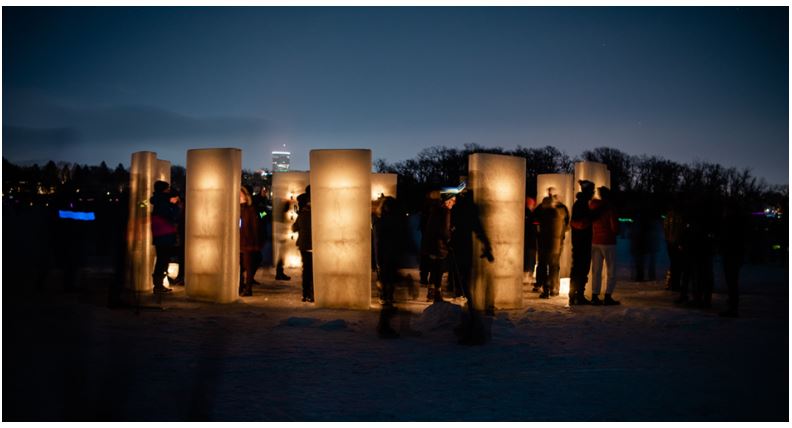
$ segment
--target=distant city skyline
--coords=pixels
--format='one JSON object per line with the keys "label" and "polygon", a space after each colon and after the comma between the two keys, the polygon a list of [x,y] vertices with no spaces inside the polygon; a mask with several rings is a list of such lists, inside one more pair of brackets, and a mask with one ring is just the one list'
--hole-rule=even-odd
{"label": "distant city skyline", "polygon": [[150,150],[177,165],[184,165],[188,148],[235,147],[243,149],[243,169],[256,170],[271,165],[271,152],[288,145],[291,169],[307,171],[309,150],[331,148],[371,148],[373,158],[393,162],[414,158],[424,147],[441,146],[460,148],[467,143],[509,149],[552,145],[574,157],[587,150],[606,145],[632,155],[657,155],[682,163],[704,161],[751,170],[772,184],[788,184],[789,128],[788,8],[782,7],[252,7],[3,7],[3,156],[13,163],[59,161],[128,166],[132,151]]}

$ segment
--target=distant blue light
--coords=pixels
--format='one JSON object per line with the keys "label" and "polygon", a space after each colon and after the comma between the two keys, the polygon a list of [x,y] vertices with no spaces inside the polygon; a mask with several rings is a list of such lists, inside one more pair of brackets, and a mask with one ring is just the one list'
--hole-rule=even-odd
{"label": "distant blue light", "polygon": [[65,219],[70,219],[84,221],[95,221],[95,214],[92,212],[81,212],[71,211],[59,210],[59,217]]}

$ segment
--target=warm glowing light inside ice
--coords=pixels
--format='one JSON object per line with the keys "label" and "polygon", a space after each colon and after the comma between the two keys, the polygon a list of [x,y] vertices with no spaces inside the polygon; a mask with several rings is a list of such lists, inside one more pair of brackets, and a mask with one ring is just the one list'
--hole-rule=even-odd
{"label": "warm glowing light inside ice", "polygon": [[481,309],[493,304],[498,308],[519,308],[523,306],[522,280],[523,273],[524,230],[525,158],[491,154],[471,154],[469,158],[469,186],[473,193],[473,198],[478,207],[482,224],[491,244],[495,261],[491,262],[477,256],[483,253],[483,247],[479,240],[474,239],[473,252],[474,256],[473,267],[472,295],[474,307]]}
{"label": "warm glowing light inside ice", "polygon": [[192,298],[220,303],[228,303],[238,299],[239,272],[239,241],[241,150],[230,148],[196,149],[187,151],[187,161],[185,245],[185,283],[187,295]]}
{"label": "warm glowing light inside ice", "polygon": [[371,294],[370,282],[371,274],[371,154],[371,150],[313,150],[310,154],[312,214],[312,237],[314,269],[313,274],[316,304],[320,306],[346,308],[369,309]]}
{"label": "warm glowing light inside ice", "polygon": [[172,279],[174,279],[178,277],[179,271],[179,264],[177,263],[169,263],[167,271],[167,276]]}
{"label": "warm glowing light inside ice", "polygon": [[285,261],[285,267],[290,268],[298,268],[302,266],[301,259],[301,257],[298,253],[297,255],[292,254],[287,257]]}
{"label": "warm glowing light inside ice", "polygon": [[559,290],[560,295],[564,296],[569,294],[570,284],[570,278],[560,278],[560,292]]}

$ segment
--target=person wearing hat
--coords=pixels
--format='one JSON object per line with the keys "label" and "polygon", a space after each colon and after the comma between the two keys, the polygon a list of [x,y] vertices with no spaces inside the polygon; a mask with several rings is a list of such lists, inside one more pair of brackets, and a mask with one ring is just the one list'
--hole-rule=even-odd
{"label": "person wearing hat", "polygon": [[[616,237],[618,233],[618,224],[611,200],[609,187],[601,186],[597,190],[601,199],[592,199],[589,204],[593,215],[592,230],[593,234],[592,245],[592,288],[591,301],[592,305],[617,305],[620,303],[612,298],[612,294],[615,288],[615,271]],[[602,282],[602,273],[603,263],[607,270],[606,286],[604,301],[599,300]]]}
{"label": "person wearing hat", "polygon": [[585,297],[585,288],[588,278],[588,273],[591,266],[592,244],[592,213],[589,207],[589,202],[594,194],[594,183],[587,180],[578,180],[581,191],[576,194],[576,200],[572,208],[572,215],[570,224],[572,229],[572,258],[570,280],[569,305],[585,305],[591,303]]}

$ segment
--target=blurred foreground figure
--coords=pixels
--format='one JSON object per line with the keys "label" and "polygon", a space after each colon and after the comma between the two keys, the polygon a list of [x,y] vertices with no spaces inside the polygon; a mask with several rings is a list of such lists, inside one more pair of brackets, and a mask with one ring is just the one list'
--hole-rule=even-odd
{"label": "blurred foreground figure", "polygon": [[378,210],[379,215],[375,217],[374,230],[376,238],[376,262],[378,277],[382,286],[382,299],[384,305],[393,305],[395,286],[399,279],[398,268],[400,255],[403,247],[402,243],[403,238],[401,221],[402,217],[397,207],[397,201],[392,197],[383,197]]}
{"label": "blurred foreground figure", "polygon": [[[615,288],[615,279],[616,237],[618,233],[618,222],[611,202],[610,191],[607,187],[603,186],[597,189],[601,198],[591,200],[590,205],[593,214],[592,233],[592,286],[591,305],[617,305],[620,303],[612,298],[612,294]],[[604,301],[600,301],[599,296],[601,289],[603,263],[607,270],[607,280]]]}
{"label": "blurred foreground figure", "polygon": [[420,216],[420,222],[419,226],[421,235],[419,261],[419,284],[426,285],[429,289],[431,269],[431,261],[429,255],[430,244],[427,229],[428,220],[431,213],[438,201],[440,197],[439,191],[434,190],[426,193]]}
{"label": "blurred foreground figure", "polygon": [[171,193],[169,183],[157,180],[154,184],[154,195],[149,199],[152,207],[151,220],[151,230],[156,253],[156,260],[152,275],[155,294],[170,292],[170,288],[163,287],[163,283],[171,257],[175,255],[178,238],[177,222],[179,218],[179,196]]}
{"label": "blurred foreground figure", "polygon": [[[451,242],[454,257],[452,262],[456,263],[456,267],[447,266],[449,270],[449,290],[454,292],[454,297],[467,296],[467,292],[470,288],[470,279],[472,270],[473,252],[473,235],[482,243],[483,249],[482,257],[493,260],[491,245],[482,225],[477,205],[473,201],[473,192],[467,189],[456,195],[456,202],[451,212],[452,227]],[[486,301],[485,306],[488,310],[494,310],[494,304]]]}
{"label": "blurred foreground figure", "polygon": [[302,302],[314,302],[313,275],[311,231],[311,214],[310,191],[310,186],[306,186],[306,192],[298,196],[297,200],[299,208],[297,219],[292,226],[292,231],[299,233],[296,244],[299,248],[302,260]]}
{"label": "blurred foreground figure", "polygon": [[567,207],[558,200],[558,193],[556,187],[549,187],[547,191],[547,196],[543,198],[542,202],[536,209],[534,214],[539,225],[538,250],[538,258],[536,278],[536,286],[541,287],[543,291],[539,297],[545,299],[559,294],[560,286],[560,258],[564,242],[565,235],[569,224],[569,213]]}
{"label": "blurred foreground figure", "polygon": [[252,289],[254,281],[254,277],[258,266],[257,259],[261,249],[259,225],[258,215],[253,205],[252,197],[246,188],[243,185],[240,189],[240,263],[241,261],[239,294],[242,296],[252,296]]}

